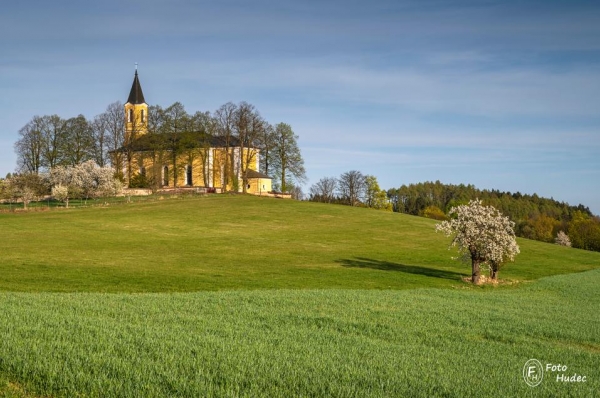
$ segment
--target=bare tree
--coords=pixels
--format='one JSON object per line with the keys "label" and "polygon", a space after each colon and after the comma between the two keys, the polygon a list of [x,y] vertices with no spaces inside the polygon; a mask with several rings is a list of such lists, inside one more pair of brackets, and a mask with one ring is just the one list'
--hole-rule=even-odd
{"label": "bare tree", "polygon": [[320,179],[317,183],[313,184],[310,189],[310,200],[314,201],[330,203],[333,201],[338,182],[335,177],[325,177]]}
{"label": "bare tree", "polygon": [[209,187],[211,179],[212,171],[209,163],[210,159],[211,137],[215,135],[217,127],[215,119],[211,116],[209,112],[196,112],[191,119],[193,123],[193,130],[197,132],[196,137],[196,148],[201,160],[202,166],[203,183],[205,187]]}
{"label": "bare tree", "polygon": [[64,152],[67,144],[66,125],[66,121],[57,115],[50,116],[43,116],[41,121],[41,130],[43,139],[42,154],[42,164],[48,170],[64,162]]}
{"label": "bare tree", "polygon": [[15,143],[14,148],[17,155],[18,169],[22,171],[29,172],[38,173],[42,167],[42,161],[43,139],[41,128],[42,119],[38,116],[34,116],[33,119],[19,130],[19,140]]}
{"label": "bare tree", "polygon": [[102,120],[102,124],[106,131],[107,146],[111,154],[111,164],[117,176],[122,179],[123,177],[124,161],[123,157],[124,153],[122,149],[125,143],[125,116],[123,113],[123,104],[118,101],[112,103],[107,107],[105,112],[99,115],[98,118]]}
{"label": "bare tree", "polygon": [[240,152],[238,156],[238,162],[237,169],[242,178],[243,192],[247,193],[248,181],[247,173],[253,163],[255,164],[258,154],[259,147],[258,143],[265,129],[265,122],[260,115],[254,106],[245,102],[241,102],[238,106],[235,115],[235,132],[240,144]]}
{"label": "bare tree", "polygon": [[97,115],[90,123],[90,127],[93,139],[93,145],[91,153],[91,157],[96,163],[102,167],[108,163],[108,135],[105,123],[101,116],[102,115]]}
{"label": "bare tree", "polygon": [[232,153],[230,153],[230,149],[234,146],[234,132],[235,114],[237,108],[235,104],[228,102],[220,107],[215,113],[215,117],[217,124],[217,131],[218,135],[222,140],[225,152],[222,176],[221,174],[223,188],[225,189],[229,183],[233,175],[233,168]]}
{"label": "bare tree", "polygon": [[366,185],[365,176],[360,171],[352,170],[341,175],[338,181],[338,188],[341,198],[351,206],[356,206],[361,203],[366,189]]}
{"label": "bare tree", "polygon": [[265,122],[265,126],[261,133],[259,140],[260,148],[260,171],[267,175],[272,172],[273,166],[274,150],[276,142],[276,136],[274,127],[270,123]]}
{"label": "bare tree", "polygon": [[84,116],[80,114],[76,117],[66,120],[65,125],[65,143],[63,152],[64,162],[73,166],[80,164],[91,159],[94,148],[94,138],[90,125]]}

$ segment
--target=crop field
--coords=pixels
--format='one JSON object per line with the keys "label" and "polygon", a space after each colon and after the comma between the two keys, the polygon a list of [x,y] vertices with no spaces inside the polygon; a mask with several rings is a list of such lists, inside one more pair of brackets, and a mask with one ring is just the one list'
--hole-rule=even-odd
{"label": "crop field", "polygon": [[[519,239],[522,254],[499,275],[510,282],[496,287],[473,287],[460,280],[469,273],[469,266],[451,260],[446,238],[434,232],[432,220],[364,209],[238,196],[218,196],[203,198],[168,199],[130,205],[0,215],[0,397],[250,396],[423,396],[593,396],[600,388],[600,320],[599,316],[600,254]],[[534,357],[544,364],[567,365],[567,371],[545,373],[541,385],[530,388],[523,380],[523,365]],[[586,376],[586,382],[556,382],[560,374]]]}

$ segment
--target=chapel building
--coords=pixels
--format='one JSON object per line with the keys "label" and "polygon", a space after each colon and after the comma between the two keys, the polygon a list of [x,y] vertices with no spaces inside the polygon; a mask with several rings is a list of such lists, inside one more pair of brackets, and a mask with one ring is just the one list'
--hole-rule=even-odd
{"label": "chapel building", "polygon": [[127,102],[124,106],[125,118],[125,134],[123,147],[113,153],[115,164],[120,165],[122,177],[128,187],[136,187],[151,185],[160,189],[185,188],[204,188],[209,192],[237,191],[260,195],[265,195],[272,191],[272,178],[259,172],[259,149],[251,145],[243,145],[234,137],[223,137],[211,135],[204,131],[188,131],[176,133],[161,133],[149,131],[148,120],[148,105],[145,100],[136,68],[134,79]]}

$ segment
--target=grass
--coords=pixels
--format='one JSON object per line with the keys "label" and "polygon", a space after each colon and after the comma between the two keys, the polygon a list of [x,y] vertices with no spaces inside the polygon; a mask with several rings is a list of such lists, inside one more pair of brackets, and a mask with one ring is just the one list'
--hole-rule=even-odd
{"label": "grass", "polygon": [[[141,203],[33,212],[0,213],[0,397],[22,397],[303,396],[418,396],[593,396],[600,388],[597,365],[600,361],[599,309],[600,254],[520,239],[521,253],[499,276],[517,282],[497,288],[474,288],[460,280],[469,273],[469,266],[451,260],[447,239],[434,232],[434,221],[417,217],[348,207],[250,197],[221,195],[158,200],[150,198]],[[587,375],[587,383],[556,383],[556,374],[548,373],[540,386],[531,388],[522,379],[522,367],[529,358],[568,366],[567,375]]]}
{"label": "grass", "polygon": [[[329,205],[240,196],[220,196],[192,197],[105,207],[58,210],[42,212],[0,214],[0,290],[70,292],[162,292],[245,289],[395,289],[462,286],[461,276],[470,274],[469,266],[452,260],[455,253],[447,250],[448,239],[434,232],[434,221],[401,214]],[[520,239],[522,254],[501,273],[499,277],[516,280],[531,280],[546,276],[592,269],[600,265],[600,254]]]}
{"label": "grass", "polygon": [[[336,396],[351,397],[408,396],[415,397],[448,396],[593,396],[599,389],[600,334],[598,320],[600,269],[583,273],[551,277],[516,289],[311,290],[275,290],[150,294],[52,293],[0,293],[0,371],[21,383],[22,391],[58,397],[83,396],[101,397],[226,396]],[[531,388],[522,381],[522,367],[530,357],[548,363],[568,365],[567,375],[587,375],[586,383],[557,383],[555,374],[547,373],[541,386]]]}

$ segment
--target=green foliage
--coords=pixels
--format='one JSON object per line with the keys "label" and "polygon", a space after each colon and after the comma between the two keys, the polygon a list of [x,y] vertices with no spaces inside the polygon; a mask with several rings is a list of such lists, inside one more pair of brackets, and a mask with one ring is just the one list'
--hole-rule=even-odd
{"label": "green foliage", "polygon": [[139,173],[132,176],[129,185],[130,188],[152,188],[154,185],[154,179],[151,177],[144,174]]}
{"label": "green foliage", "polygon": [[425,208],[420,215],[427,218],[443,221],[448,220],[449,218],[441,209],[434,205],[430,205]]}
{"label": "green foliage", "polygon": [[380,210],[392,211],[392,206],[388,199],[386,192],[380,189],[378,182],[375,176],[367,175],[365,178],[365,202],[366,206],[372,208]]}
{"label": "green foliage", "polygon": [[[497,289],[330,290],[207,292],[180,294],[99,294],[95,293],[51,294],[0,293],[0,337],[0,376],[43,396],[144,397],[238,396],[243,397],[323,396],[342,397],[424,397],[473,396],[481,397],[552,396],[591,397],[600,389],[600,382],[596,376],[600,357],[597,312],[600,302],[597,287],[600,282],[600,269],[584,273],[556,276],[515,288]],[[587,375],[587,383],[556,383],[555,374],[547,373],[535,391],[522,380],[522,366],[532,357],[544,363],[560,363],[568,366],[567,374]]]}
{"label": "green foliage", "polygon": [[596,232],[600,227],[600,219],[594,217],[588,208],[582,205],[574,206],[553,199],[541,198],[535,194],[531,195],[524,195],[520,193],[501,192],[497,190],[480,190],[471,185],[458,185],[444,184],[437,181],[416,184],[404,185],[399,188],[389,189],[387,193],[393,206],[394,211],[415,215],[422,215],[428,206],[435,206],[447,213],[450,208],[467,203],[470,200],[481,199],[485,205],[491,205],[510,217],[516,224],[515,232],[517,236],[548,242],[553,242],[559,230],[578,229],[572,224],[579,219],[592,219],[590,226],[579,229],[583,235],[581,239],[573,243],[573,247],[594,250],[600,246],[600,236]]}

